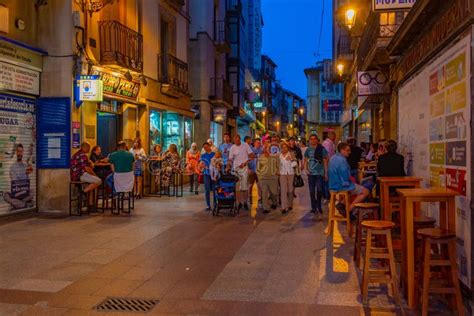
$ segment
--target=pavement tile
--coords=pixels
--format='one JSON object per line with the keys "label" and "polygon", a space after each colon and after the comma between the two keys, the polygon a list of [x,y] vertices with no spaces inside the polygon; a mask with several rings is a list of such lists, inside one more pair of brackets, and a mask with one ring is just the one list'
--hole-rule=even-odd
{"label": "pavement tile", "polygon": [[87,277],[89,278],[84,278],[70,285],[61,291],[61,293],[77,294],[84,295],[91,295],[93,294],[103,287],[109,284],[114,280],[110,279],[102,278],[97,278]]}
{"label": "pavement tile", "polygon": [[42,279],[26,279],[22,280],[11,287],[11,289],[18,290],[28,291],[49,292],[53,292],[51,293],[58,292],[73,283],[70,281],[48,280]]}
{"label": "pavement tile", "polygon": [[52,293],[32,291],[14,290],[0,290],[0,303],[19,304],[35,305],[38,302],[44,301],[48,299],[53,295]]}
{"label": "pavement tile", "polygon": [[21,304],[16,304],[0,303],[0,315],[18,315],[27,310],[30,306],[31,305]]}
{"label": "pavement tile", "polygon": [[25,316],[56,316],[63,315],[69,310],[66,308],[55,308],[39,306],[32,306],[27,309],[18,315]]}
{"label": "pavement tile", "polygon": [[101,265],[93,263],[85,264],[87,263],[65,263],[56,266],[49,270],[38,274],[34,276],[34,278],[43,279],[65,281],[75,281],[85,276],[95,270]]}
{"label": "pavement tile", "polygon": [[124,297],[128,295],[136,289],[145,282],[141,281],[117,279],[111,282],[94,293],[94,295],[103,296],[113,296]]}
{"label": "pavement tile", "polygon": [[80,255],[70,260],[70,262],[77,263],[88,263],[107,264],[109,263],[124,253],[124,251],[122,250],[104,249],[96,248]]}
{"label": "pavement tile", "polygon": [[146,281],[152,278],[158,271],[160,271],[155,268],[151,269],[147,268],[136,267],[132,267],[132,268],[119,277],[122,279],[126,280],[145,281]]}
{"label": "pavement tile", "polygon": [[120,264],[107,264],[101,266],[97,269],[87,275],[88,278],[100,278],[113,279],[121,277],[123,275],[129,271],[134,267],[132,266]]}

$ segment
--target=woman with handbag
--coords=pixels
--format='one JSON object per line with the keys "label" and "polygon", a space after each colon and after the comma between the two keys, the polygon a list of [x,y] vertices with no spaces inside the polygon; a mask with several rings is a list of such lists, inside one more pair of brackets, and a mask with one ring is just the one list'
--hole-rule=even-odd
{"label": "woman with handbag", "polygon": [[282,214],[286,214],[293,209],[294,188],[293,183],[294,179],[295,171],[298,165],[294,152],[291,152],[288,143],[281,143],[280,164],[280,173],[279,177],[281,197]]}

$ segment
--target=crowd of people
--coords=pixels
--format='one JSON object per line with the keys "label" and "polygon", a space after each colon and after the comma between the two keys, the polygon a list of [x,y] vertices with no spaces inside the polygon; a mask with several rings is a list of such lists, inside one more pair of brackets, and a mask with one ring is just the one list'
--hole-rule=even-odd
{"label": "crowd of people", "polygon": [[[210,139],[199,148],[194,142],[181,160],[177,146],[172,143],[165,152],[160,145],[153,146],[151,154],[147,155],[139,138],[135,139],[130,150],[124,141],[118,143],[116,152],[103,156],[100,146],[92,146],[87,142],[82,143],[81,148],[71,157],[71,180],[85,183],[84,193],[95,190],[103,183],[111,187],[112,191],[131,192],[139,199],[143,193],[143,178],[146,165],[150,170],[155,187],[168,186],[176,173],[189,175],[189,190],[197,195],[201,184],[204,186],[206,210],[212,209],[214,200],[210,197],[219,178],[227,174],[235,176],[236,209],[248,210],[251,204],[257,203],[257,208],[266,214],[279,207],[282,214],[286,214],[292,210],[296,187],[307,186],[311,203],[311,212],[320,217],[323,212],[323,205],[329,198],[329,192],[345,190],[350,192],[353,197],[350,205],[337,204],[337,208],[342,212],[351,211],[355,204],[365,200],[373,189],[373,184],[358,183],[357,174],[359,161],[377,162],[377,176],[405,176],[404,157],[396,153],[397,143],[392,140],[372,144],[362,143],[358,147],[355,138],[350,138],[345,142],[337,142],[335,133],[330,132],[322,143],[316,134],[310,135],[307,147],[304,139],[297,140],[293,137],[283,140],[277,135],[266,135],[260,139],[247,136],[242,140],[239,135],[234,135],[233,142],[230,134],[224,134],[223,143],[217,146]],[[257,186],[257,201],[253,200],[252,193]],[[93,200],[88,202],[93,208]]]}

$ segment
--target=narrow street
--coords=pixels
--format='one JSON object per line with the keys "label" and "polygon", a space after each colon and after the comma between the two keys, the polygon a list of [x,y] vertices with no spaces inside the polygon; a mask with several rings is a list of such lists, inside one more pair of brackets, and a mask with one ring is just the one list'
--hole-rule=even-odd
{"label": "narrow street", "polygon": [[[359,282],[351,257],[352,243],[345,243],[342,237],[332,243],[323,233],[323,222],[315,222],[308,212],[307,187],[297,190],[295,210],[285,217],[275,211],[264,217],[252,208],[251,215],[244,211],[235,218],[227,216],[213,217],[203,210],[203,195],[196,196],[187,194],[182,198],[147,198],[138,202],[131,217],[118,217],[107,214],[78,217],[54,218],[44,215],[3,225],[0,234],[0,315],[85,315],[94,314],[93,307],[109,296],[159,299],[159,303],[150,314],[290,315],[358,315],[364,311],[360,302]],[[372,311],[392,311],[385,295],[371,300]]]}

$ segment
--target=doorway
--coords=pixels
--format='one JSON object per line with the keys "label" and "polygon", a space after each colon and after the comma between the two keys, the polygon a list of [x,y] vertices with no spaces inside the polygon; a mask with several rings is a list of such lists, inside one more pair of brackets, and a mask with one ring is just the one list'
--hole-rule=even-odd
{"label": "doorway", "polygon": [[116,145],[118,141],[119,125],[119,118],[117,114],[97,111],[97,145],[101,147],[103,155],[106,156],[116,151]]}

